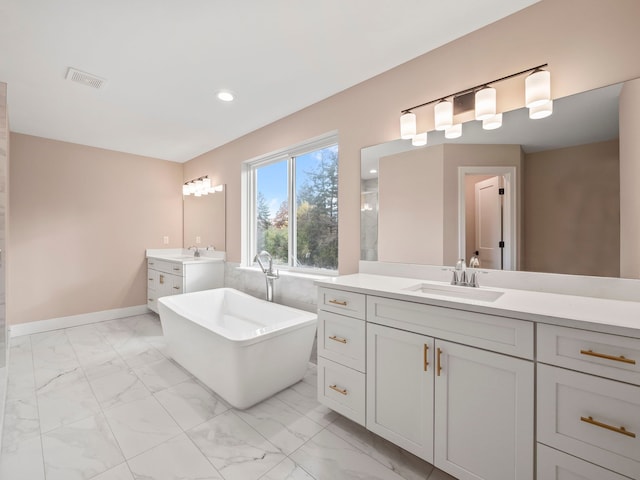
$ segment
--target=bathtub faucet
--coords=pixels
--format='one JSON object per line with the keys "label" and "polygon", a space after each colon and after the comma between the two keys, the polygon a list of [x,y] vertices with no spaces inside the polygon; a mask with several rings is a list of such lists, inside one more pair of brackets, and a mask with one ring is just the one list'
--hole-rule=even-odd
{"label": "bathtub faucet", "polygon": [[[274,273],[273,266],[273,258],[268,252],[263,250],[255,256],[254,261],[258,263],[262,271],[265,275],[266,285],[266,300],[272,302],[274,301],[274,281],[279,278],[279,272],[276,270]],[[268,263],[266,268],[262,260],[266,260]]]}

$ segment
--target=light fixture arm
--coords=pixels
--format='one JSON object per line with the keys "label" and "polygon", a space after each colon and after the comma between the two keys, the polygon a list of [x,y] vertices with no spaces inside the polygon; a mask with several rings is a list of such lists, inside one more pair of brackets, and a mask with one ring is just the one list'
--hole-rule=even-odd
{"label": "light fixture arm", "polygon": [[438,98],[403,110],[401,110],[401,114],[409,113],[413,110],[432,104],[436,103],[451,97],[455,97],[473,92],[484,87],[516,77],[528,73],[530,73],[543,68],[548,67],[548,62],[534,67],[487,82],[477,85],[473,87]]}

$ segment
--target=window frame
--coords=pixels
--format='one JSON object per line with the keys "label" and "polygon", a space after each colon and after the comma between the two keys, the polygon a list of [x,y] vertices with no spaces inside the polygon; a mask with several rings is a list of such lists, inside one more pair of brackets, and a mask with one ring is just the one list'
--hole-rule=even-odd
{"label": "window frame", "polygon": [[241,267],[251,267],[255,265],[254,259],[257,242],[257,231],[255,227],[257,214],[257,192],[256,169],[265,166],[282,161],[287,161],[287,180],[289,225],[288,246],[288,265],[277,265],[282,270],[307,274],[333,276],[338,274],[338,269],[332,270],[320,268],[297,266],[293,265],[294,253],[296,251],[297,235],[295,168],[295,158],[334,145],[338,147],[338,163],[339,161],[339,145],[337,132],[330,133],[308,140],[292,146],[244,161],[242,165],[242,178],[241,185],[242,189],[241,216]]}

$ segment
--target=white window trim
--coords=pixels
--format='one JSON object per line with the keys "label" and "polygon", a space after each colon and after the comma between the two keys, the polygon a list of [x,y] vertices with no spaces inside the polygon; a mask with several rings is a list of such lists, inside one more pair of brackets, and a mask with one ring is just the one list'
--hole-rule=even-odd
{"label": "white window trim", "polygon": [[[251,172],[253,168],[298,156],[339,143],[337,130],[322,135],[279,150],[244,161],[241,168],[241,267],[252,267],[253,263],[255,252],[251,252],[255,245],[255,233],[252,222],[256,215],[256,206],[252,201],[252,194],[255,189],[255,178]],[[319,269],[308,267],[279,266],[278,269],[293,272],[307,273],[312,275],[331,276],[337,276],[338,270]],[[289,201],[289,224],[295,226],[295,210],[292,215],[293,206]],[[288,258],[292,258],[292,253],[293,242],[289,242],[290,249]],[[293,182],[289,182],[288,189],[293,189]],[[288,198],[292,198],[291,191]],[[289,175],[296,174],[290,171]]]}

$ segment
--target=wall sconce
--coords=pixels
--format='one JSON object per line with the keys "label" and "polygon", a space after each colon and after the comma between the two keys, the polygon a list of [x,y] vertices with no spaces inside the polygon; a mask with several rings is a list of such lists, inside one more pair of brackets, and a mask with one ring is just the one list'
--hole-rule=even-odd
{"label": "wall sconce", "polygon": [[453,116],[459,104],[463,105],[468,102],[467,96],[473,95],[474,101],[475,119],[483,121],[483,128],[487,130],[499,128],[502,124],[502,114],[497,112],[496,103],[497,91],[492,85],[527,73],[531,73],[525,80],[525,104],[529,109],[529,115],[531,119],[540,119],[551,115],[553,111],[550,90],[550,72],[542,69],[549,65],[543,64],[480,85],[411,107],[401,111],[401,139],[412,139],[412,145],[426,145],[426,134],[419,134],[420,138],[416,138],[416,117],[413,110],[435,103],[434,112],[435,130],[445,130],[445,138],[457,138],[462,135],[461,124],[454,124]]}
{"label": "wall sconce", "polygon": [[211,179],[207,176],[203,176],[184,183],[182,188],[182,192],[184,196],[193,195],[197,197],[223,191],[224,187],[223,185],[212,186]]}

